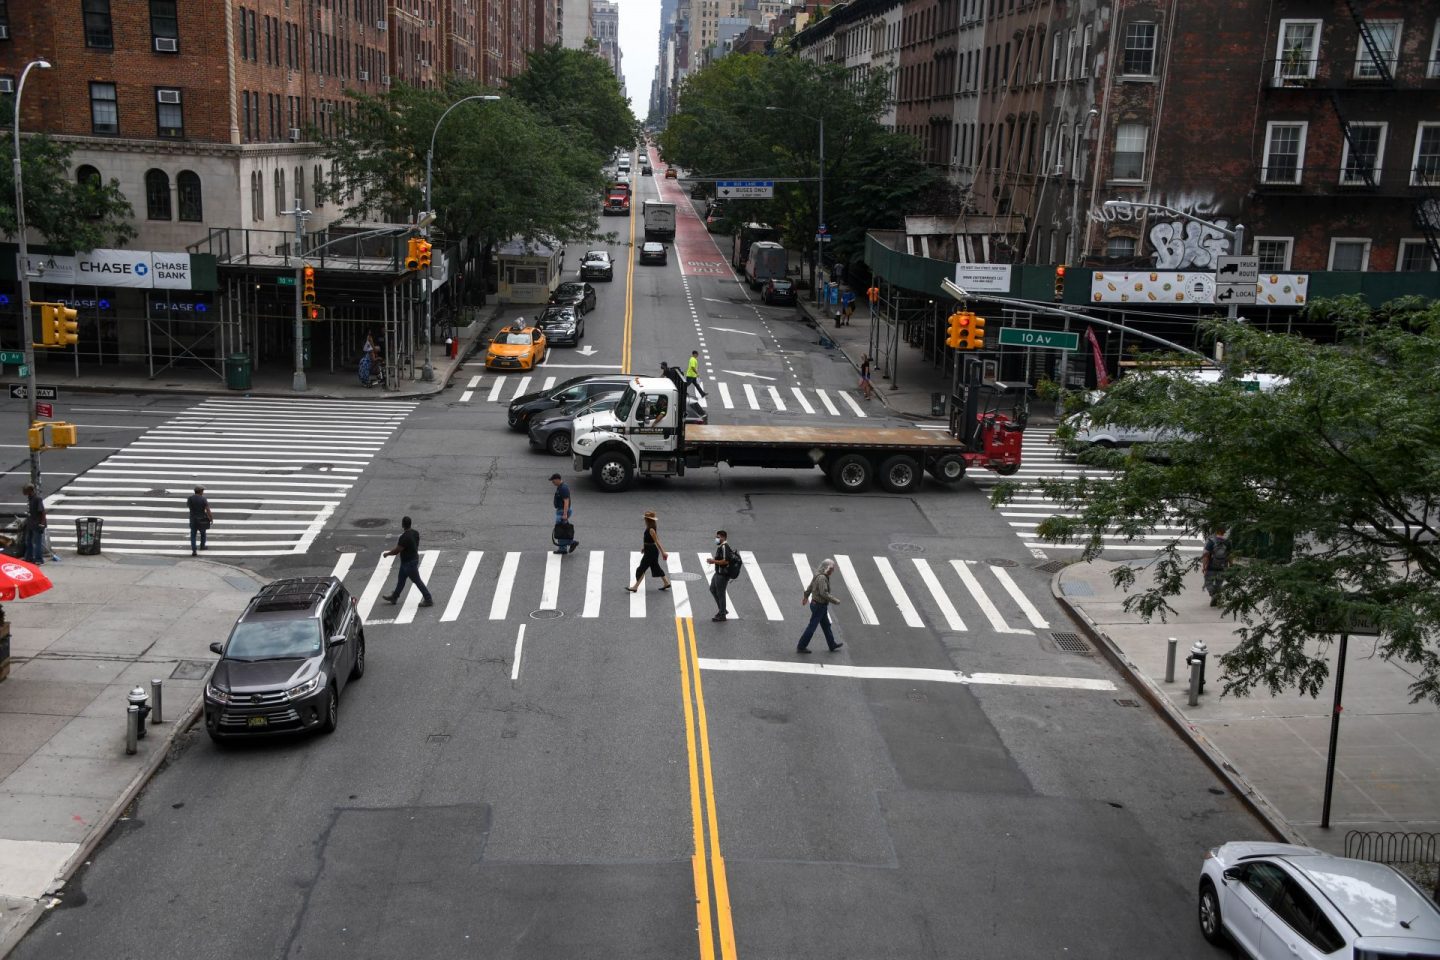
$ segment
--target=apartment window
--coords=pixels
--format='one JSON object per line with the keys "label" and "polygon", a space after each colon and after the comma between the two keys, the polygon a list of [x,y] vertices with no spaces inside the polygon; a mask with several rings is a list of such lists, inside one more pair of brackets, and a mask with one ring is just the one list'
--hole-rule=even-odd
{"label": "apartment window", "polygon": [[115,84],[92,82],[90,88],[92,123],[92,132],[96,134],[118,134],[118,106]]}
{"label": "apartment window", "polygon": [[8,0],[0,0],[0,28],[4,28],[4,34],[8,38],[9,19],[8,12]]}
{"label": "apartment window", "polygon": [[1440,123],[1423,123],[1418,124],[1415,150],[1413,159],[1411,185],[1440,185]]}
{"label": "apartment window", "polygon": [[1119,180],[1143,180],[1148,127],[1142,124],[1119,124],[1116,129],[1115,149],[1112,161],[1112,178]]}
{"label": "apartment window", "polygon": [[1301,178],[1307,123],[1269,122],[1267,126],[1267,133],[1261,180],[1266,183],[1279,184],[1298,184]]}
{"label": "apartment window", "polygon": [[321,165],[317,164],[313,167],[311,182],[315,196],[315,206],[318,210],[323,207],[324,192],[324,188],[323,170]]}
{"label": "apartment window", "polygon": [[1347,125],[1348,133],[1343,147],[1341,176],[1340,183],[1348,185],[1373,185],[1379,182],[1387,127],[1386,123],[1351,123]]}
{"label": "apartment window", "polygon": [[294,167],[294,195],[297,203],[303,208],[306,204],[306,198],[304,172],[301,166]]}
{"label": "apartment window", "polygon": [[96,189],[100,188],[102,184],[101,176],[97,168],[91,165],[80,165],[76,171],[76,183],[83,186],[89,186]]}
{"label": "apartment window", "polygon": [[1107,239],[1106,248],[1106,256],[1112,258],[1133,258],[1136,253],[1137,246],[1135,238],[1123,236],[1115,236]]}
{"label": "apartment window", "polygon": [[1322,24],[1322,20],[1281,20],[1276,56],[1277,65],[1276,78],[1293,79],[1315,78],[1318,55],[1318,48]]}
{"label": "apartment window", "polygon": [[251,192],[252,220],[259,221],[264,219],[264,193],[263,174],[259,171],[252,171],[251,178]]}
{"label": "apartment window", "polygon": [[113,49],[113,27],[109,0],[82,0],[82,14],[86,47]]}
{"label": "apartment window", "polygon": [[1155,22],[1133,22],[1126,25],[1122,61],[1122,75],[1133,76],[1149,76],[1154,74],[1156,43],[1158,28]]}
{"label": "apartment window", "polygon": [[173,52],[178,51],[178,20],[176,0],[150,0],[149,6],[152,40],[161,41],[169,41],[169,43],[151,43],[156,51]]}
{"label": "apartment window", "polygon": [[1092,55],[1094,36],[1094,26],[1088,24],[1084,27],[1081,60],[1079,67],[1079,76],[1084,79],[1089,76],[1089,68]]}
{"label": "apartment window", "polygon": [[1362,238],[1332,238],[1327,269],[1334,271],[1365,271],[1368,267],[1368,260],[1371,240]]}
{"label": "apartment window", "polygon": [[285,178],[285,173],[283,169],[276,169],[273,179],[274,187],[275,211],[277,215],[282,213],[287,207],[288,201]]}
{"label": "apartment window", "polygon": [[1061,39],[1059,32],[1055,32],[1051,38],[1051,54],[1050,81],[1056,81],[1059,77],[1060,73]]}
{"label": "apartment window", "polygon": [[[1431,78],[1440,77],[1440,18],[1437,18],[1433,32],[1426,75]],[[3,0],[0,0],[0,16],[3,16]]]}
{"label": "apartment window", "polygon": [[173,88],[156,88],[157,136],[164,138],[182,138],[184,134],[183,112],[181,90]]}
{"label": "apartment window", "polygon": [[1053,133],[1053,124],[1047,123],[1044,128],[1043,138],[1043,146],[1041,162],[1041,172],[1048,175],[1051,165],[1051,157]]}
{"label": "apartment window", "polygon": [[1371,53],[1362,36],[1357,41],[1357,54],[1355,70],[1355,76],[1361,78],[1393,77],[1399,48],[1401,28],[1401,20],[1367,20],[1370,36],[1378,53],[1378,58]]}
{"label": "apartment window", "polygon": [[169,177],[163,170],[151,169],[145,175],[145,187],[147,214],[147,219],[168,221],[172,219],[170,184]]}
{"label": "apartment window", "polygon": [[249,60],[249,45],[247,28],[248,22],[248,16],[246,8],[238,7],[238,30],[240,45],[240,56],[242,60]]}
{"label": "apartment window", "polygon": [[1281,272],[1289,270],[1293,238],[1265,237],[1256,237],[1254,247],[1254,253],[1258,259],[1260,272]]}
{"label": "apartment window", "polygon": [[1404,272],[1416,272],[1433,271],[1437,269],[1435,258],[1426,241],[1419,239],[1401,240],[1397,262],[1397,270]]}
{"label": "apartment window", "polygon": [[203,222],[203,208],[201,180],[195,172],[186,170],[180,173],[176,179],[179,221]]}
{"label": "apartment window", "polygon": [[249,92],[241,90],[242,124],[242,140],[248,141],[250,138],[251,122],[250,113],[250,99]]}
{"label": "apartment window", "polygon": [[259,62],[258,21],[256,12],[252,10],[248,12],[249,24],[249,43],[250,59],[254,62]]}

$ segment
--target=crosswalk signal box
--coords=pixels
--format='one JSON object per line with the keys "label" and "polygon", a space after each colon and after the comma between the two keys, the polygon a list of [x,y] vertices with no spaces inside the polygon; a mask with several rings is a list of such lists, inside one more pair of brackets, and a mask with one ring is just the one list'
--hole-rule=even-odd
{"label": "crosswalk signal box", "polygon": [[77,429],[75,424],[66,422],[52,422],[51,427],[51,440],[54,447],[63,448],[72,446],[77,443]]}

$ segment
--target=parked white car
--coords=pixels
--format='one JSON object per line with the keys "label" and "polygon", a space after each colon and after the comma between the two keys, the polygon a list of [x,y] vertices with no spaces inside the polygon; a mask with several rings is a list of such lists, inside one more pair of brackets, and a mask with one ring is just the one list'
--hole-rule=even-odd
{"label": "parked white car", "polygon": [[[1067,417],[1064,423],[1074,428],[1074,443],[1109,447],[1141,443],[1152,443],[1173,438],[1162,428],[1099,422],[1086,410]],[[1269,393],[1288,383],[1286,378],[1270,374],[1251,373],[1244,376],[1240,383],[1248,390]],[[1221,371],[1213,369],[1185,371],[1182,375],[1171,372],[1160,372],[1134,375],[1139,376],[1182,376],[1200,383],[1218,384],[1223,376]],[[1092,403],[1104,403],[1103,394],[1091,397]]]}

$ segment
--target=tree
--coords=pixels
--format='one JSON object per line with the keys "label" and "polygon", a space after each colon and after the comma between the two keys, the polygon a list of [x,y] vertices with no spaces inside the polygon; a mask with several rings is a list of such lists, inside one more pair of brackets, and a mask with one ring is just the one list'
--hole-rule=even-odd
{"label": "tree", "polygon": [[606,62],[590,51],[565,48],[557,43],[528,54],[526,70],[508,81],[507,88],[512,95],[527,104],[550,124],[581,140],[579,144],[606,159],[616,148],[629,148],[639,140],[640,128],[621,89],[619,81]]}
{"label": "tree", "polygon": [[[1172,612],[1168,603],[1200,560],[1181,549],[1216,527],[1230,527],[1236,557],[1216,595],[1226,614],[1238,619],[1239,646],[1221,657],[1226,693],[1244,695],[1261,686],[1275,692],[1292,686],[1315,697],[1329,675],[1325,658],[1331,639],[1357,616],[1380,624],[1379,655],[1410,665],[1412,699],[1440,702],[1440,418],[1433,382],[1440,365],[1440,304],[1413,299],[1393,302],[1373,312],[1357,297],[1311,304],[1307,318],[1335,325],[1337,341],[1328,345],[1223,320],[1206,321],[1205,330],[1225,342],[1229,356],[1243,358],[1219,384],[1202,384],[1198,378],[1154,373],[1131,376],[1115,384],[1087,414],[1099,422],[1159,429],[1165,440],[1124,451],[1096,451],[1096,462],[1117,471],[1113,480],[1056,480],[1039,484],[1062,511],[1038,525],[1041,538],[1054,543],[1084,543],[1084,560],[1099,556],[1106,533],[1131,540],[1161,525],[1179,530],[1161,549],[1152,580],[1124,602],[1146,620]],[[1245,375],[1261,371],[1284,378],[1273,392],[1246,390]],[[1136,587],[1136,569],[1121,565],[1113,574],[1117,587]],[[1006,500],[1016,489],[1008,483],[995,497]]]}
{"label": "tree", "polygon": [[[131,223],[133,210],[115,178],[106,183],[97,178],[77,178],[69,173],[73,147],[41,135],[22,137],[21,152],[26,221],[28,227],[43,237],[48,245],[67,253],[84,252],[100,247],[122,246],[137,235]],[[0,164],[0,230],[9,238],[15,238],[17,227],[13,165],[8,162]]]}

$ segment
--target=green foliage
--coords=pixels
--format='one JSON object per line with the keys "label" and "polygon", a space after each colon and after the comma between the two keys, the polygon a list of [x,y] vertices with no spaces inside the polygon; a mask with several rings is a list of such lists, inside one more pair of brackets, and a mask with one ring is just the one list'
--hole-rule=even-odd
{"label": "green foliage", "polygon": [[526,71],[509,80],[507,86],[510,94],[528,105],[551,125],[566,132],[582,146],[599,155],[602,162],[617,148],[634,146],[640,136],[640,128],[631,111],[618,80],[605,61],[586,50],[569,49],[556,44],[528,54]]}
{"label": "green foliage", "polygon": [[659,141],[666,160],[707,177],[765,178],[806,177],[806,183],[777,184],[775,200],[732,204],[726,216],[733,223],[755,220],[779,226],[787,246],[811,249],[818,220],[819,125],[824,118],[825,218],[834,238],[826,252],[834,258],[854,264],[862,258],[867,229],[894,227],[941,179],[921,161],[914,139],[885,130],[879,122],[888,95],[886,74],[876,71],[857,83],[839,64],[818,65],[792,56],[729,55],[685,79],[676,109]]}
{"label": "green foliage", "polygon": [[[1238,647],[1221,657],[1227,694],[1294,687],[1315,696],[1328,677],[1328,644],[1349,616],[1371,617],[1381,625],[1378,653],[1409,665],[1412,697],[1440,703],[1440,407],[1435,400],[1435,376],[1440,367],[1440,304],[1415,300],[1391,303],[1372,313],[1357,297],[1313,303],[1308,316],[1335,324],[1338,342],[1323,344],[1216,319],[1205,326],[1245,363],[1231,373],[1271,373],[1289,381],[1273,392],[1248,392],[1239,378],[1206,385],[1182,376],[1138,375],[1122,379],[1087,414],[1098,421],[1163,429],[1168,439],[1147,449],[1095,451],[1093,459],[1118,472],[1114,480],[1049,480],[1039,486],[1059,502],[1059,513],[1040,524],[1040,535],[1049,542],[1082,543],[1087,560],[1100,555],[1104,534],[1134,539],[1161,525],[1182,531],[1164,545],[1150,581],[1126,600],[1126,609],[1164,619],[1199,557],[1180,551],[1215,526],[1237,528],[1237,555],[1217,596],[1226,613],[1240,621]],[[1290,555],[1278,557],[1245,546],[1262,538],[1294,545]],[[1135,569],[1122,566],[1115,575],[1117,585],[1135,587]],[[1014,494],[1009,485],[995,495],[998,502]]]}
{"label": "green foliage", "polygon": [[[69,170],[73,147],[41,135],[22,137],[21,150],[23,183],[27,226],[41,235],[49,246],[68,253],[88,251],[95,248],[122,246],[136,236],[131,221],[133,210],[120,188],[118,180],[78,182]],[[17,224],[14,203],[15,192],[12,162],[0,163],[0,230],[9,238],[15,238]]]}

